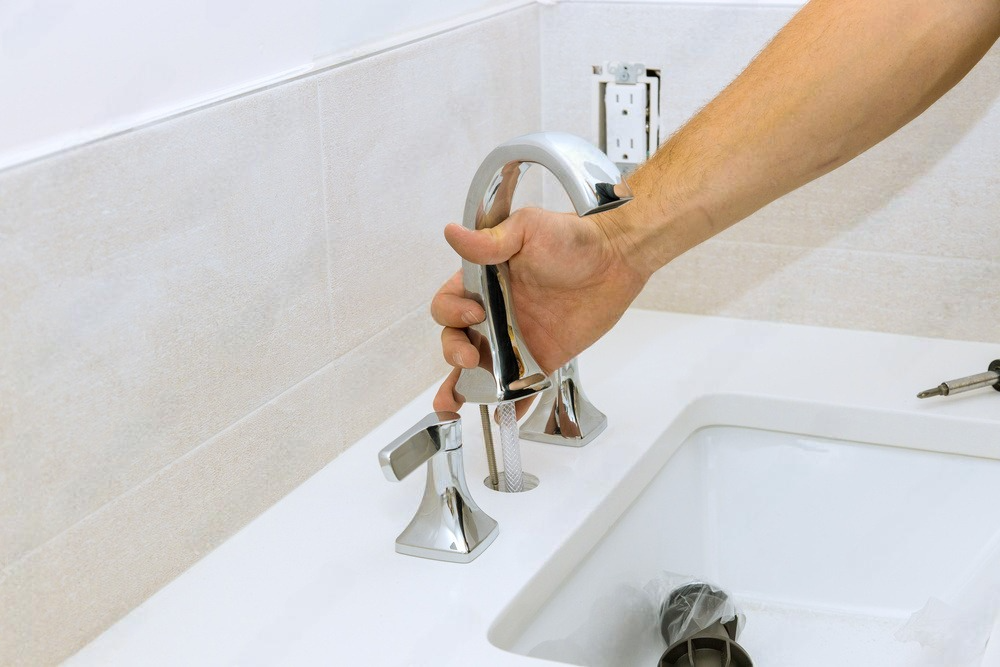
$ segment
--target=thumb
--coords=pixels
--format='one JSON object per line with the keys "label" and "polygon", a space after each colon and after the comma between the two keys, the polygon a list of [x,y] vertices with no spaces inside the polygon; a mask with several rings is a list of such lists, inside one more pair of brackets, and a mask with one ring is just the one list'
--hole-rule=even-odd
{"label": "thumb", "polygon": [[511,217],[492,228],[474,231],[454,223],[447,225],[444,232],[446,240],[461,257],[476,264],[493,265],[507,261],[523,247],[525,226],[519,218]]}

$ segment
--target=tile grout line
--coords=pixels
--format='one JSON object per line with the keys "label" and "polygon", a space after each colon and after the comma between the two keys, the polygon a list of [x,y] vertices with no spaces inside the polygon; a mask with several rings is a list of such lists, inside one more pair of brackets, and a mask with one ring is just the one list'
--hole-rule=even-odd
{"label": "tile grout line", "polygon": [[328,176],[329,167],[327,163],[326,136],[324,125],[323,105],[319,82],[316,81],[316,111],[318,119],[320,138],[319,146],[320,156],[323,229],[326,252],[325,260],[327,289],[326,296],[327,317],[330,335],[328,342],[331,350],[335,349],[337,333],[334,320],[333,273],[332,240],[330,213],[329,209]]}
{"label": "tile grout line", "polygon": [[340,360],[363,346],[382,333],[383,333],[403,320],[423,310],[429,310],[429,301],[427,301],[408,311],[384,327],[380,332],[369,338],[351,347],[342,353],[335,357],[334,361]]}

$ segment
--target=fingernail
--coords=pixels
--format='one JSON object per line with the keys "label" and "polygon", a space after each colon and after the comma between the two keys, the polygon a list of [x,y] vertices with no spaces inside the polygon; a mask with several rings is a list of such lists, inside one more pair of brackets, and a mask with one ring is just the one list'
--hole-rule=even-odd
{"label": "fingernail", "polygon": [[476,314],[472,310],[468,310],[462,313],[462,319],[465,323],[470,325],[478,323],[480,321]]}
{"label": "fingernail", "polygon": [[453,354],[453,360],[455,365],[459,367],[463,367],[463,365],[460,354],[457,352]]}

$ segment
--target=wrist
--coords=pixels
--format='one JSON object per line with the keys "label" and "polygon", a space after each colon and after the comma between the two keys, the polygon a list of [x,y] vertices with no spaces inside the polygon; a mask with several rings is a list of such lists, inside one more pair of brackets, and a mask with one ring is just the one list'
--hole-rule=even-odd
{"label": "wrist", "polygon": [[633,187],[633,201],[593,217],[623,261],[646,280],[655,272],[675,258],[713,235],[716,229],[706,207],[696,203],[694,199],[681,197],[661,191],[667,189],[666,185],[650,188],[642,187],[647,184],[636,177]]}

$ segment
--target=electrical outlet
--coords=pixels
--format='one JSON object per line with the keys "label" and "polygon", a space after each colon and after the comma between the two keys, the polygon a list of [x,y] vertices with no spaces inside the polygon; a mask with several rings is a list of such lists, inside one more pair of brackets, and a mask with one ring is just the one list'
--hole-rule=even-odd
{"label": "electrical outlet", "polygon": [[645,85],[609,83],[605,86],[604,104],[605,112],[605,153],[618,165],[628,165],[633,168],[646,159],[648,148],[647,117],[648,103],[648,91]]}
{"label": "electrical outlet", "polygon": [[626,175],[643,162],[658,148],[662,134],[660,124],[660,70],[646,67],[643,63],[610,62],[592,68],[597,87],[594,115],[598,145]]}

